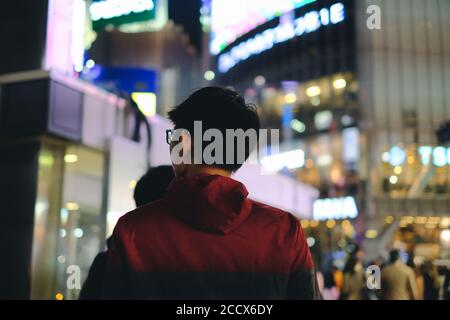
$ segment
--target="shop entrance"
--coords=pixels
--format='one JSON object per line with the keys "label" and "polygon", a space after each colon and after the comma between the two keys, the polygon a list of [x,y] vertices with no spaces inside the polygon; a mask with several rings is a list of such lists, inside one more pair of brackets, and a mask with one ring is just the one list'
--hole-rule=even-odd
{"label": "shop entrance", "polygon": [[102,152],[71,143],[45,138],[42,142],[39,154],[37,189],[34,218],[34,227],[32,253],[31,288],[31,299],[77,299],[80,290],[67,287],[68,270],[69,266],[77,266],[81,272],[81,285],[84,281],[95,256],[103,247],[105,242],[105,199],[104,195],[105,177],[105,156]]}

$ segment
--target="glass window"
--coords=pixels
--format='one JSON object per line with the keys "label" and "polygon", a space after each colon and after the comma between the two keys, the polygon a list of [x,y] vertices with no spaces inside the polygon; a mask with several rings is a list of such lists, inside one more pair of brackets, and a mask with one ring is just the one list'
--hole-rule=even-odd
{"label": "glass window", "polygon": [[41,151],[39,171],[38,194],[35,213],[36,219],[33,249],[32,298],[39,299],[76,299],[79,293],[78,289],[68,288],[67,280],[70,275],[67,271],[69,266],[75,266],[75,272],[79,271],[80,279],[79,283],[82,285],[87,275],[91,264],[95,256],[103,246],[105,238],[105,223],[103,190],[104,176],[104,153],[78,146],[65,145],[55,146],[44,145]]}

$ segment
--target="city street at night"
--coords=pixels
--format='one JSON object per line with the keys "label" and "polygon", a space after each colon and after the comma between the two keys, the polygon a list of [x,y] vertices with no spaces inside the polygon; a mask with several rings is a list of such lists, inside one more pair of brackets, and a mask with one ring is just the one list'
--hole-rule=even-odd
{"label": "city street at night", "polygon": [[271,301],[326,300],[450,300],[450,0],[16,0],[0,2],[0,259],[0,300],[50,300],[63,304],[67,300],[171,300],[175,304],[159,305],[161,313],[180,317],[249,316],[274,316],[288,306]]}

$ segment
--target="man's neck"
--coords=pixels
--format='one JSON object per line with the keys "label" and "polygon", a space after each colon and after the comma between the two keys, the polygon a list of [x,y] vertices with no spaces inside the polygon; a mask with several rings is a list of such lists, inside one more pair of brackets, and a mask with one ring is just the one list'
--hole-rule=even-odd
{"label": "man's neck", "polygon": [[206,166],[190,166],[185,175],[186,176],[190,176],[199,174],[218,175],[226,177],[231,177],[231,172],[230,172],[226,170],[214,167]]}

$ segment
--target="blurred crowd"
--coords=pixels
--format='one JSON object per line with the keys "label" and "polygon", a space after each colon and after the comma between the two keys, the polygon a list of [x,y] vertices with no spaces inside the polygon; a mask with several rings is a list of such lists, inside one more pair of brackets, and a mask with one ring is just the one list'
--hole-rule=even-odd
{"label": "blurred crowd", "polygon": [[367,264],[362,263],[360,250],[356,249],[348,254],[344,268],[339,268],[334,261],[330,261],[331,268],[326,268],[317,272],[319,286],[324,300],[450,300],[450,266],[437,266],[433,261],[423,260],[418,257],[409,256],[405,258],[398,249],[392,249],[387,260],[381,257]]}

